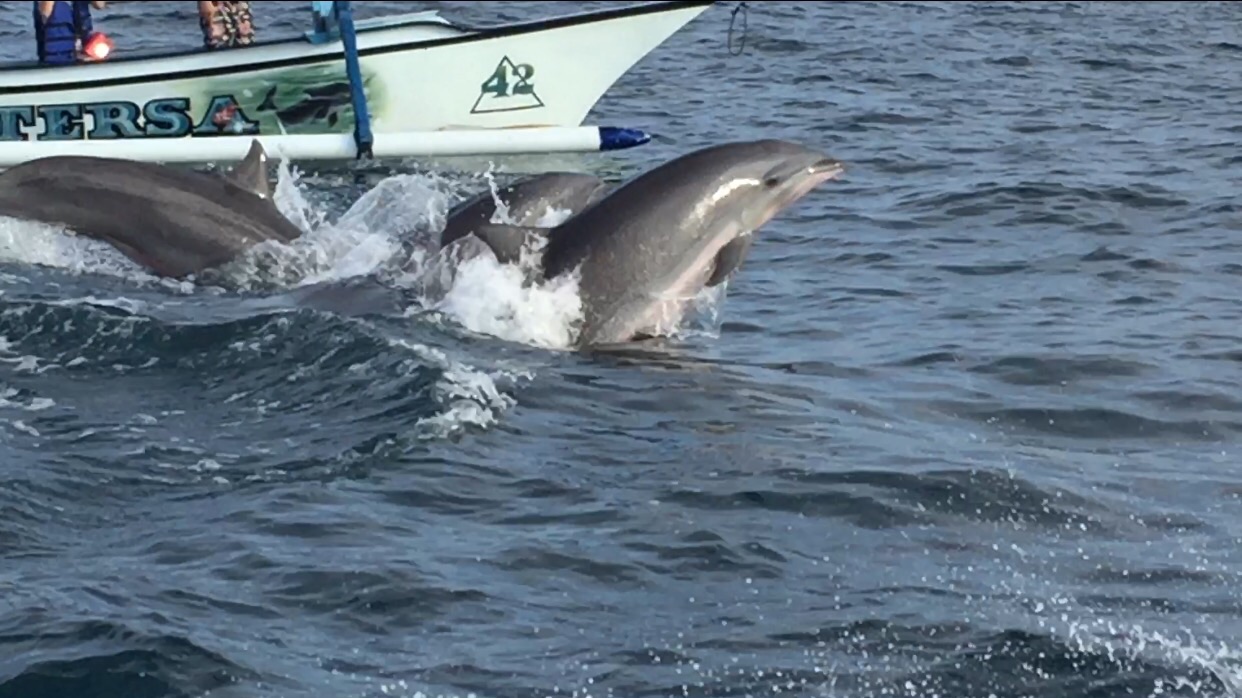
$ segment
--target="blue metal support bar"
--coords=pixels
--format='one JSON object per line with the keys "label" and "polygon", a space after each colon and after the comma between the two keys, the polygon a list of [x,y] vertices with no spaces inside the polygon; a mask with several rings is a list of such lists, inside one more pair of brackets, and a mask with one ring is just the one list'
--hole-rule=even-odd
{"label": "blue metal support bar", "polygon": [[313,32],[309,38],[316,44],[339,38],[343,45],[347,76],[349,80],[355,121],[354,138],[357,150],[357,158],[372,157],[373,136],[371,130],[369,111],[361,73],[351,3],[346,0],[311,1],[314,22]]}

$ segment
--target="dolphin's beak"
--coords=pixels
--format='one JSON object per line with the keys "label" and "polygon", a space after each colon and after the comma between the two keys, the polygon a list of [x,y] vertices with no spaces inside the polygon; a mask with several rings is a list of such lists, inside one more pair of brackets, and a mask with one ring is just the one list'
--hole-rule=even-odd
{"label": "dolphin's beak", "polygon": [[825,179],[830,179],[838,176],[844,173],[845,169],[843,163],[831,158],[823,158],[811,166],[810,170],[812,174],[816,175]]}

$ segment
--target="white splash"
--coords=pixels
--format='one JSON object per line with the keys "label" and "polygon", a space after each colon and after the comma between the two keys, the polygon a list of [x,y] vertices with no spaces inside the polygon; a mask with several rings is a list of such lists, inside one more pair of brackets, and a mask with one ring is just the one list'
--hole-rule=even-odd
{"label": "white splash", "polygon": [[[338,222],[330,223],[323,212],[310,201],[300,182],[301,176],[282,160],[279,164],[277,184],[273,193],[273,199],[279,210],[303,231],[303,236],[291,243],[266,242],[253,248],[245,255],[220,271],[230,285],[246,291],[268,287],[282,288],[347,279],[372,273],[399,250],[399,239],[393,234],[400,231],[400,219],[381,226],[366,215],[369,201],[382,186],[365,194]],[[410,192],[414,198],[426,201],[432,190],[423,185],[423,191]],[[393,197],[393,201],[403,201],[410,197]]]}
{"label": "white splash", "polygon": [[[526,247],[518,265],[501,265],[482,243],[464,239],[446,254],[431,256],[419,272],[424,305],[448,316],[470,331],[520,343],[552,349],[565,349],[572,345],[582,313],[577,275],[568,275],[546,282],[537,279],[538,256],[543,245]],[[536,224],[541,227],[553,227],[569,217],[570,212],[550,208]],[[496,223],[513,224],[506,205],[497,197],[497,208],[491,220]],[[486,180],[494,198],[497,194],[497,188],[489,173]],[[428,283],[433,275],[440,284]]]}
{"label": "white splash", "polygon": [[92,273],[129,278],[139,281],[155,281],[155,277],[146,273],[137,265],[107,243],[68,233],[61,227],[0,216],[0,262],[6,262],[58,268],[75,274]]}
{"label": "white splash", "polygon": [[578,293],[578,278],[574,275],[567,275],[544,284],[526,282],[530,272],[526,256],[521,266],[501,265],[489,254],[482,254],[464,261],[456,268],[453,282],[444,297],[433,304],[434,309],[447,315],[469,330],[507,340],[546,348],[563,349],[571,346],[576,333],[575,324],[581,317],[581,303]]}

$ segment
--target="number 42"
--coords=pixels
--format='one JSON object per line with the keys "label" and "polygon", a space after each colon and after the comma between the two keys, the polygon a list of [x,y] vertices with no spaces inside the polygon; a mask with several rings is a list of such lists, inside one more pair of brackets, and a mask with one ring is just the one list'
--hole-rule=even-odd
{"label": "number 42", "polygon": [[[508,60],[504,60],[499,64],[494,72],[482,85],[482,92],[492,94],[499,98],[518,95],[528,95],[533,94],[533,85],[531,81],[535,73],[533,66],[526,64],[513,64]],[[511,83],[511,78],[516,78],[516,82]]]}

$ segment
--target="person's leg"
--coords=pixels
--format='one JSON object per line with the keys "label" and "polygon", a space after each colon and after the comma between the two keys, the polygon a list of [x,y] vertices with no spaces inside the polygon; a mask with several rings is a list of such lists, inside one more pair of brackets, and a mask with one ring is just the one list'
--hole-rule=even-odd
{"label": "person's leg", "polygon": [[229,45],[229,40],[226,22],[219,6],[223,3],[207,0],[200,0],[198,3],[200,27],[202,31],[204,46],[209,49],[216,49]]}
{"label": "person's leg", "polygon": [[236,1],[226,3],[230,14],[234,46],[243,46],[252,44],[254,40],[254,32],[251,8],[251,3],[247,1]]}

